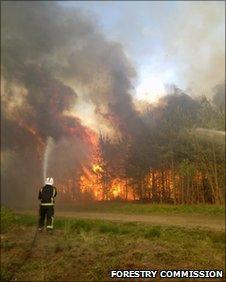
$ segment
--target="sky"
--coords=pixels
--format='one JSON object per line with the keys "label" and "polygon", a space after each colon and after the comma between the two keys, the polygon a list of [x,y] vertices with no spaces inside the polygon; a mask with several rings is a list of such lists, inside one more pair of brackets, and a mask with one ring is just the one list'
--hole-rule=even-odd
{"label": "sky", "polygon": [[134,84],[136,98],[152,102],[157,100],[160,96],[165,94],[165,89],[164,85],[173,83],[188,93],[194,96],[204,95],[211,95],[213,86],[224,82],[225,66],[225,3],[222,1],[60,1],[59,4],[69,9],[75,7],[86,13],[97,22],[107,39],[121,43],[124,51],[129,59],[132,63],[137,72],[137,78]]}

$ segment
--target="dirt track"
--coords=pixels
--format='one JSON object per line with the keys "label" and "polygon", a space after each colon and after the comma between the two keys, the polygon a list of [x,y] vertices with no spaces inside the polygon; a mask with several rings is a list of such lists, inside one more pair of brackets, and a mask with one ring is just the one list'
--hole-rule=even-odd
{"label": "dirt track", "polygon": [[[164,225],[171,225],[184,227],[191,228],[198,227],[207,229],[218,230],[225,230],[225,220],[224,216],[217,216],[195,215],[159,215],[155,214],[151,215],[122,214],[118,213],[113,213],[81,212],[75,212],[61,211],[57,211],[55,216],[58,217],[76,218],[93,219],[97,219],[114,221],[133,222],[143,222],[147,224]],[[23,214],[33,214],[35,213],[30,211],[28,212],[17,212]]]}

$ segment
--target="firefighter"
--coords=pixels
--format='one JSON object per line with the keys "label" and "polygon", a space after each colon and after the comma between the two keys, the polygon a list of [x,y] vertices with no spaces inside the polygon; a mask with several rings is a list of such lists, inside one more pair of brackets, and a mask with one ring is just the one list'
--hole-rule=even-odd
{"label": "firefighter", "polygon": [[46,226],[47,231],[52,231],[53,227],[54,215],[54,198],[56,197],[57,193],[56,187],[53,186],[54,180],[53,182],[53,178],[48,177],[45,182],[45,186],[44,187],[40,189],[38,198],[40,201],[39,220],[39,230],[42,231],[44,227],[45,219],[46,217],[47,221]]}

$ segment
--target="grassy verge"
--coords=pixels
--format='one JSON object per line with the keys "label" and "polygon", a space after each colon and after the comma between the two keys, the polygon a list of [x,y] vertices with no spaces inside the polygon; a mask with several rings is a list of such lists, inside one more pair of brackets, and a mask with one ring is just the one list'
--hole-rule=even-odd
{"label": "grassy verge", "polygon": [[225,207],[223,206],[206,204],[192,205],[175,205],[159,204],[136,202],[119,202],[116,201],[112,202],[100,202],[80,203],[76,203],[64,205],[63,204],[59,205],[59,208],[67,209],[69,210],[85,212],[106,212],[115,213],[136,214],[189,214],[212,215],[224,215],[225,211]]}
{"label": "grassy verge", "polygon": [[137,223],[118,223],[99,220],[65,219],[57,219],[55,222],[55,230],[53,235],[49,235],[44,232],[39,234],[36,244],[31,256],[25,265],[19,269],[18,267],[26,249],[32,240],[36,223],[36,217],[32,216],[17,216],[5,209],[2,209],[2,219],[3,227],[1,238],[2,261],[1,268],[2,281],[6,281],[15,270],[17,281],[109,281],[108,270],[113,269],[224,269],[224,245],[225,241],[224,232],[218,231],[210,231],[198,229],[187,229],[176,227],[153,226]]}

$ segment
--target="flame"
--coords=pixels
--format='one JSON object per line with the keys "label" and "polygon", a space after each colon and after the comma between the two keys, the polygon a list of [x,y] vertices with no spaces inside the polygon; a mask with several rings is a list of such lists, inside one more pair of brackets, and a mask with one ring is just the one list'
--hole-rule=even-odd
{"label": "flame", "polygon": [[[140,199],[140,195],[136,193],[136,188],[128,179],[124,179],[117,177],[112,178],[106,182],[103,166],[101,163],[96,163],[89,167],[83,167],[83,173],[80,178],[80,188],[82,193],[88,193],[94,197],[92,198],[99,201],[102,200],[112,200],[116,199],[129,200],[133,200]],[[177,190],[175,190],[175,186],[176,188],[180,182],[180,176],[173,173],[173,171],[168,169],[163,172],[156,170],[150,170],[145,177],[146,184],[145,188],[148,192],[146,196],[152,197],[153,193],[159,197],[162,195],[162,177],[164,172],[164,190],[172,195],[177,195]],[[195,178],[196,182],[201,185],[201,173],[197,171]]]}
{"label": "flame", "polygon": [[96,173],[102,173],[103,171],[102,167],[98,164],[94,164],[92,167],[92,170]]}
{"label": "flame", "polygon": [[114,197],[115,198],[119,197],[121,190],[122,189],[118,186],[112,188],[112,193]]}

